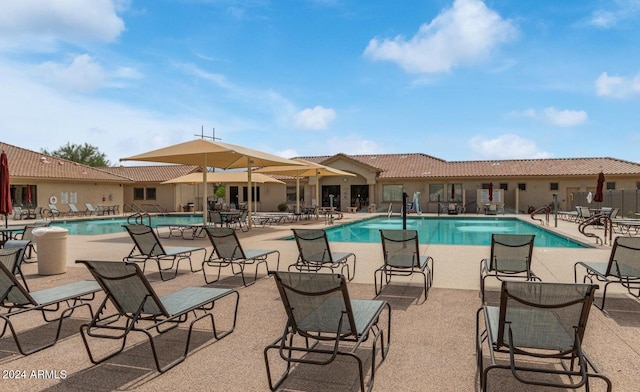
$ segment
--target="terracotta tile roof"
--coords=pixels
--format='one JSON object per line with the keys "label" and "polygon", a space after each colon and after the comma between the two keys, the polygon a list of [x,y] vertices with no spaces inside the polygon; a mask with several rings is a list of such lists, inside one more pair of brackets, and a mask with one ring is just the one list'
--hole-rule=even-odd
{"label": "terracotta tile roof", "polygon": [[338,159],[345,158],[366,165],[379,172],[378,178],[383,179],[403,178],[456,177],[475,177],[479,178],[496,177],[558,176],[589,176],[594,175],[601,171],[605,174],[620,175],[640,175],[640,164],[609,157],[591,158],[533,159],[509,160],[463,161],[447,161],[424,154],[416,153],[406,154],[346,155],[299,157],[307,160],[323,164],[329,164]]}
{"label": "terracotta tile roof", "polygon": [[199,171],[199,167],[190,165],[150,165],[146,166],[126,166],[103,168],[106,171],[123,176],[135,182],[162,182],[182,176],[194,172]]}
{"label": "terracotta tile roof", "polygon": [[110,173],[104,170],[80,164],[66,160],[0,142],[0,149],[6,152],[9,163],[10,173],[11,177],[18,177],[28,179],[74,180],[79,181],[124,182],[130,182],[124,177]]}

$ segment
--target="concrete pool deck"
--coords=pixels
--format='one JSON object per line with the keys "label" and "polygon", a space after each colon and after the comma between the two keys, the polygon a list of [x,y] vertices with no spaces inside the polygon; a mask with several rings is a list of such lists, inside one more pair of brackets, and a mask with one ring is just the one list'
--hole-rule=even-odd
{"label": "concrete pool deck", "polygon": [[[20,356],[11,337],[0,338],[0,368],[4,371],[26,370],[27,379],[0,379],[2,391],[136,390],[145,391],[184,390],[257,391],[268,390],[263,355],[263,348],[281,334],[286,320],[275,285],[269,277],[247,288],[240,288],[240,306],[238,324],[234,333],[217,342],[196,334],[194,348],[185,361],[166,373],[160,374],[155,370],[146,344],[138,345],[139,337],[131,338],[124,353],[99,365],[91,365],[77,328],[89,316],[80,314],[64,327],[63,338],[55,346],[29,356]],[[435,258],[434,285],[426,302],[422,303],[418,281],[398,282],[384,289],[381,298],[389,301],[393,310],[390,356],[377,368],[374,390],[385,391],[462,391],[473,390],[476,373],[475,348],[475,314],[481,304],[479,296],[479,261],[490,253],[487,246],[421,245],[420,252]],[[583,347],[603,373],[611,379],[615,391],[637,391],[637,376],[640,370],[640,303],[613,285],[606,315],[593,306]],[[120,260],[131,250],[132,244],[127,234],[123,233],[94,236],[69,236],[67,240],[67,273],[53,276],[38,276],[36,264],[27,264],[24,269],[31,288],[35,290],[90,277],[85,268],[74,265],[76,259]],[[573,281],[573,264],[580,260],[607,261],[610,251],[609,245],[580,249],[534,248],[532,268],[543,281]],[[280,390],[287,391],[357,390],[355,369],[346,365],[337,367],[300,367],[295,369]],[[237,232],[244,248],[279,249],[281,256],[280,269],[284,269],[298,257],[295,242],[278,240],[290,234],[293,227],[327,227],[321,219],[255,229],[247,233]],[[356,278],[348,285],[352,298],[374,298],[373,271],[382,264],[381,245],[331,242],[332,250],[354,252],[357,256]],[[160,283],[156,270],[150,264],[147,274],[160,295],[188,286],[204,286],[202,273],[189,273],[186,264],[176,279]],[[38,335],[47,332],[38,314],[22,317],[20,330]],[[558,221],[557,232],[594,245],[594,240],[579,236],[576,223]],[[531,390],[512,383],[510,377],[496,373],[496,382],[492,391]],[[208,240],[162,239],[165,245],[204,246],[211,251]],[[32,370],[65,371],[66,379],[48,379],[30,376]],[[221,287],[239,286],[239,277],[222,280]],[[345,214],[345,221],[372,216],[368,214]],[[594,381],[592,391],[604,390],[602,383]],[[170,340],[166,344],[169,350],[180,344]]]}

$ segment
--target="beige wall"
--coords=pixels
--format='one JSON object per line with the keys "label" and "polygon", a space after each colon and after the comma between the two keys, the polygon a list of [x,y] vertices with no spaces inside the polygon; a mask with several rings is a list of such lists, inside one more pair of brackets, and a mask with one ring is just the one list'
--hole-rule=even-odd
{"label": "beige wall", "polygon": [[[67,203],[71,202],[71,197],[74,192],[76,197],[75,203],[80,210],[85,210],[85,203],[91,203],[94,207],[100,204],[107,205],[120,205],[122,208],[123,200],[123,187],[119,184],[80,183],[68,182],[31,182],[30,185],[36,185],[37,189],[37,200],[33,200],[38,206],[45,207],[50,203],[50,199],[53,195],[57,200],[56,206],[63,212],[67,209],[63,199],[65,192],[67,196]],[[15,181],[13,185],[27,185]]]}

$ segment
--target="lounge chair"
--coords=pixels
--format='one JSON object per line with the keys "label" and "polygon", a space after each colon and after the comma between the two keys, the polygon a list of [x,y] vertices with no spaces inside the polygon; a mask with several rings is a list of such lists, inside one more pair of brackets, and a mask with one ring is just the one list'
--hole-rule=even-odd
{"label": "lounge chair", "polygon": [[594,303],[599,309],[604,310],[607,291],[608,286],[613,283],[619,284],[626,288],[630,294],[637,298],[640,298],[640,237],[616,237],[610,255],[608,262],[589,262],[583,261],[577,262],[574,266],[574,281],[578,283],[578,266],[586,270],[582,280],[584,282],[603,282],[604,286],[602,300],[600,304]]}
{"label": "lounge chair", "polygon": [[89,215],[89,216],[93,215],[97,215],[97,211],[93,206],[91,203],[85,203],[85,207],[86,209],[84,213],[85,215]]}
{"label": "lounge chair", "polygon": [[427,299],[428,291],[432,284],[434,267],[434,259],[429,256],[421,256],[419,252],[419,247],[418,234],[416,230],[380,230],[383,252],[384,264],[374,272],[375,289],[376,295],[380,294],[384,281],[389,284],[392,276],[409,276],[415,273],[419,273],[423,276],[424,284],[424,294],[425,300]]}
{"label": "lounge chair", "polygon": [[[277,389],[290,374],[293,364],[300,363],[322,365],[328,365],[339,356],[353,358],[358,366],[360,391],[372,390],[374,380],[378,347],[382,357],[381,362],[386,358],[390,343],[391,309],[387,301],[377,300],[350,300],[345,277],[339,274],[288,272],[278,271],[273,273],[287,316],[287,320],[283,334],[264,349],[264,355],[269,386],[272,391]],[[271,373],[269,350],[277,350],[280,358],[287,362],[286,369],[279,379],[274,382]],[[366,340],[370,340],[371,357],[366,359],[371,361],[371,373],[367,387],[365,383],[365,368],[361,356],[366,347],[360,347]],[[344,367],[348,365],[344,361],[340,366]],[[382,315],[386,309],[386,316]]]}
{"label": "lounge chair", "polygon": [[[289,266],[289,269],[294,268],[300,271],[316,272],[323,268],[327,268],[333,273],[335,269],[339,268],[342,274],[346,268],[346,277],[350,281],[354,278],[356,265],[356,254],[349,252],[334,252],[330,250],[328,239],[325,231],[321,229],[292,229],[297,245],[299,252],[298,260],[293,264]],[[352,269],[349,265],[349,260],[352,260]]]}
{"label": "lounge chair", "polygon": [[47,209],[43,209],[42,213],[45,217],[46,218],[50,218],[52,219],[56,217],[60,217],[62,215],[58,208],[57,208],[55,204],[49,204]]}
{"label": "lounge chair", "polygon": [[[233,228],[211,227],[207,225],[204,229],[213,247],[213,251],[208,259],[204,260],[202,264],[202,268],[206,284],[217,282],[220,278],[221,269],[225,267],[231,266],[233,275],[238,273],[235,270],[234,266],[238,266],[244,287],[248,285],[245,279],[244,270],[246,266],[255,264],[255,272],[252,284],[257,280],[258,269],[260,265],[264,263],[265,267],[265,274],[269,270],[267,261],[269,254],[277,255],[276,271],[279,267],[280,252],[277,250],[253,249],[243,249]],[[216,279],[211,281],[207,280],[206,267],[216,267],[218,271]]]}
{"label": "lounge chair", "polygon": [[[0,260],[6,266],[8,270],[21,277],[23,283],[26,290],[30,291],[21,267],[24,260],[26,251],[31,242],[28,240],[7,240],[4,244],[2,249],[0,249]],[[17,251],[17,255],[13,254]]]}
{"label": "lounge chair", "polygon": [[[517,381],[525,384],[573,389],[585,386],[588,391],[590,378],[599,378],[606,383],[608,392],[612,388],[610,380],[598,370],[582,349],[582,343],[590,308],[597,286],[588,284],[510,281],[502,281],[500,306],[483,306],[478,310],[476,318],[476,356],[481,391],[487,391],[489,372],[494,369],[509,369]],[[485,342],[488,347],[489,365],[485,366],[483,352]],[[481,330],[481,315],[484,320],[485,327]],[[518,390],[518,387],[511,386],[506,389]],[[552,375],[545,377],[541,374]]]}
{"label": "lounge chair", "polygon": [[447,213],[450,215],[457,215],[458,213],[458,208],[456,203],[449,203],[447,209]]}
{"label": "lounge chair", "polygon": [[29,241],[26,253],[24,263],[30,263],[37,261],[27,261],[32,258],[32,253],[37,253],[35,239],[33,235],[33,229],[40,227],[45,227],[50,226],[50,222],[46,222],[42,221],[43,222],[36,222],[32,224],[25,225],[25,228],[20,238],[18,239]]}
{"label": "lounge chair", "polygon": [[[63,320],[71,316],[76,309],[84,306],[88,307],[91,317],[93,317],[93,311],[88,301],[92,300],[100,287],[96,281],[81,281],[32,292],[28,292],[16,279],[12,271],[7,268],[4,263],[0,263],[0,307],[8,311],[0,313],[0,317],[4,322],[0,337],[4,336],[9,328],[19,351],[22,355],[28,355],[37,352],[54,345],[60,337]],[[45,323],[58,322],[54,340],[29,349],[24,348],[13,323],[12,318],[32,311],[41,311]],[[47,314],[57,313],[56,317],[49,319]],[[31,327],[34,320],[29,319]],[[34,339],[30,338],[30,344]]]}
{"label": "lounge chair", "polygon": [[[199,320],[207,318],[211,321],[214,337],[219,340],[235,330],[238,310],[239,295],[236,290],[204,287],[187,287],[163,296],[158,296],[138,265],[106,261],[89,261],[79,260],[75,262],[86,266],[107,295],[90,322],[82,325],[80,329],[82,338],[91,362],[97,364],[115,356],[124,350],[129,332],[142,332],[149,341],[157,370],[162,373],[182,362],[186,358],[194,325]],[[187,322],[191,312],[196,317],[190,322],[184,350],[181,356],[167,364],[161,365],[157,352],[154,338]],[[232,294],[236,295],[232,325],[229,330],[221,332],[217,330],[213,315],[211,311],[219,300]],[[122,343],[119,348],[97,359],[89,344],[90,338],[121,340]]]}
{"label": "lounge chair", "polygon": [[[175,278],[177,275],[179,267],[181,261],[188,260],[192,272],[197,272],[201,269],[194,270],[191,257],[192,253],[200,251],[204,252],[203,261],[206,257],[206,249],[202,247],[164,247],[154,231],[151,227],[140,224],[129,224],[124,226],[135,244],[129,255],[122,259],[127,262],[143,263],[142,269],[144,272],[147,261],[152,260],[156,262],[160,276],[163,281]],[[165,278],[164,272],[168,271],[175,268],[175,272],[173,276],[169,278]],[[169,262],[172,264],[167,267],[162,265]]]}
{"label": "lounge chair", "polygon": [[85,215],[85,213],[84,212],[79,210],[75,204],[71,203],[68,204],[69,211],[67,214],[71,216],[76,216]]}
{"label": "lounge chair", "polygon": [[532,252],[534,243],[535,235],[519,234],[492,234],[490,257],[481,260],[480,267],[480,293],[483,303],[485,298],[485,279],[491,276],[500,280],[516,278],[517,279],[524,279],[528,281],[540,280],[531,269]]}

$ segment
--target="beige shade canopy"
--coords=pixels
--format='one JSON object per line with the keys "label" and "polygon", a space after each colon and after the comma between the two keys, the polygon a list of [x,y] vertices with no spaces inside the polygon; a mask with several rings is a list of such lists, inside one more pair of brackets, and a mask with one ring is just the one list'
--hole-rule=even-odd
{"label": "beige shade canopy", "polygon": [[[207,183],[248,183],[248,172],[244,171],[239,172],[207,172]],[[202,183],[202,173],[196,172],[197,173],[192,173],[169,180],[162,183],[163,184],[187,184]],[[252,172],[251,181],[257,183],[272,183],[285,184],[284,182],[268,176],[264,174]]]}
{"label": "beige shade canopy", "polygon": [[[207,210],[206,206],[207,198],[206,175],[208,167],[227,169],[234,168],[246,168],[249,189],[252,185],[251,173],[253,167],[278,166],[296,165],[300,166],[303,164],[274,155],[235,145],[201,139],[197,139],[185,142],[120,159],[122,161],[141,161],[193,165],[197,165],[203,168],[202,178],[203,188],[203,220],[206,224],[207,216]],[[248,224],[251,228],[251,197],[248,201],[249,218],[248,216]]]}
{"label": "beige shade canopy", "polygon": [[326,176],[348,176],[355,177],[355,174],[354,174],[313,162],[297,158],[292,160],[301,164],[301,166],[276,166],[262,167],[254,171],[257,173],[264,173],[295,176],[296,178],[296,211],[300,213],[299,196],[299,177],[316,177],[316,202],[319,203],[319,177]]}

